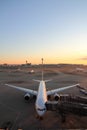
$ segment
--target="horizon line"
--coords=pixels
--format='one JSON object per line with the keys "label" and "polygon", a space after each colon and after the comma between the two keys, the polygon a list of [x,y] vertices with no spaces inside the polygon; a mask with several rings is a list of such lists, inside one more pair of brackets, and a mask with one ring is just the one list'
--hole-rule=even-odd
{"label": "horizon line", "polygon": [[[43,65],[57,65],[62,64],[65,65],[63,64],[68,65],[87,65],[87,64],[75,63],[45,63]],[[42,64],[34,64],[30,63],[26,64],[26,63],[17,64],[16,62],[16,64],[12,63],[14,64],[5,63],[1,64],[0,62],[0,65],[40,65]]]}

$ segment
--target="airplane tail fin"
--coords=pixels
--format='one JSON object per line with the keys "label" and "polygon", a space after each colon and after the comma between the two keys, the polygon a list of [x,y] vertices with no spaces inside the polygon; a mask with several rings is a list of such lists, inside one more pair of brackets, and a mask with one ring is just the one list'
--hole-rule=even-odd
{"label": "airplane tail fin", "polygon": [[43,58],[41,59],[42,61],[42,79],[40,80],[33,79],[34,81],[38,82],[45,81],[43,82],[48,82],[52,80],[53,79],[45,80],[43,78]]}
{"label": "airplane tail fin", "polygon": [[43,80],[43,57],[42,59],[42,82]]}

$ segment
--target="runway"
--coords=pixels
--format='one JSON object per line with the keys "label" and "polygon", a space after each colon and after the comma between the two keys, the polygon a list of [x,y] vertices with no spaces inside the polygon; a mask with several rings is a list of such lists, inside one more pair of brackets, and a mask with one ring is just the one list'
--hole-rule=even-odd
{"label": "runway", "polygon": [[[15,85],[22,87],[28,88],[32,89],[37,90],[39,84],[33,81],[32,79],[40,79],[40,73],[39,71],[33,74],[30,74],[26,72],[22,71],[15,72],[6,70],[7,71],[1,71],[0,74],[0,118],[0,128],[2,128],[5,123],[9,121],[11,124],[10,129],[15,130],[20,129],[18,128],[25,130],[34,129],[38,130],[42,129],[53,129],[66,128],[68,129],[87,128],[87,117],[81,117],[74,115],[68,115],[64,124],[61,122],[61,118],[59,114],[55,112],[46,112],[45,116],[44,114],[44,119],[42,120],[41,121],[36,118],[36,113],[34,105],[35,103],[35,99],[32,99],[28,102],[27,103],[24,99],[24,95],[25,93],[19,91],[12,88],[10,88],[4,85],[6,83],[12,84]],[[45,79],[52,79],[52,81],[46,84],[47,86],[47,90],[62,87],[69,85],[75,84],[79,82],[82,83],[87,80],[85,75],[68,74],[64,73],[54,73],[53,75],[48,73],[49,71],[44,74],[45,75]],[[84,96],[79,92],[79,89],[75,87],[75,88],[67,90],[61,93],[76,95]]]}

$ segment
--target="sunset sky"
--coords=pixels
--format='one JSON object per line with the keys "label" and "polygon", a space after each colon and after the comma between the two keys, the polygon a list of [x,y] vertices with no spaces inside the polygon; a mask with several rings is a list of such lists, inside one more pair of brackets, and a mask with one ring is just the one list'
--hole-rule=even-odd
{"label": "sunset sky", "polygon": [[25,63],[26,59],[29,63],[30,62],[33,64],[37,64],[41,63],[41,59],[43,56],[45,64],[46,63],[57,63],[62,63],[83,64],[87,64],[87,0],[0,0],[0,64],[6,63],[11,64],[18,64]]}

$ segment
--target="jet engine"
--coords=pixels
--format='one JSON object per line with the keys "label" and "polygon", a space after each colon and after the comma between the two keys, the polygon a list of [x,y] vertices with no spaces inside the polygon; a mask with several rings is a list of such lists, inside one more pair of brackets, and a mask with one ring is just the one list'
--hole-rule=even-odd
{"label": "jet engine", "polygon": [[51,99],[51,95],[48,95],[47,98],[49,101]]}
{"label": "jet engine", "polygon": [[54,96],[55,101],[58,101],[60,98],[59,94],[55,93]]}
{"label": "jet engine", "polygon": [[27,93],[24,95],[24,99],[28,101],[30,99],[30,95],[31,94]]}

